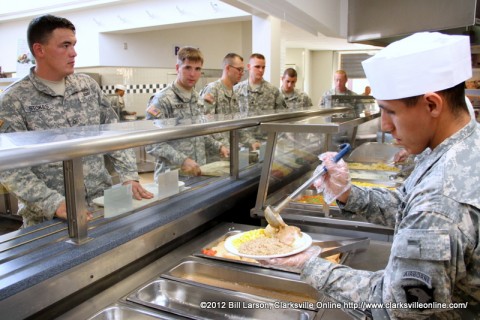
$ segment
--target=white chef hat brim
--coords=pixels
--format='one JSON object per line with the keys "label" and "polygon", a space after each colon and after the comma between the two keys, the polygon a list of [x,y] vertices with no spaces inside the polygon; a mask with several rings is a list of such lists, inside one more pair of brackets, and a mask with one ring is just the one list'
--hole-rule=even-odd
{"label": "white chef hat brim", "polygon": [[454,36],[433,32],[421,32],[408,37],[391,44],[372,57],[362,62],[364,70],[371,87],[373,96],[380,100],[392,100],[421,95],[427,92],[435,92],[452,87],[472,77],[472,71],[469,36]]}
{"label": "white chef hat brim", "polygon": [[115,84],[115,89],[126,91],[126,87],[124,85],[118,84],[116,86]]}

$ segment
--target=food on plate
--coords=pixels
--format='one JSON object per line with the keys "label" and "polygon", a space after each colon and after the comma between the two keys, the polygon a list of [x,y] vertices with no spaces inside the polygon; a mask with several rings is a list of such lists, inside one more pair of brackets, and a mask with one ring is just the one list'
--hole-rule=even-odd
{"label": "food on plate", "polygon": [[302,234],[299,228],[294,226],[285,225],[285,226],[279,228],[275,228],[268,224],[264,231],[267,237],[274,238],[278,239],[280,242],[293,247],[297,245],[298,241],[300,241]]}
{"label": "food on plate", "polygon": [[228,252],[225,247],[225,240],[221,241],[215,246],[211,248],[207,248],[202,250],[202,253],[208,256],[213,256],[221,258],[229,259],[247,262],[257,263],[259,262],[253,259],[239,256]]}
{"label": "food on plate", "polygon": [[[254,245],[259,243],[262,245],[267,242],[274,240],[273,247],[277,247],[280,242],[279,238],[275,238],[279,232],[281,237],[286,237],[285,241],[292,242],[292,237],[294,242],[297,240],[298,236],[302,236],[299,228],[292,226],[288,226],[280,233],[281,231],[268,225],[265,229],[256,229],[243,233],[241,237],[236,238],[231,242],[237,248],[243,245],[249,246],[248,243]],[[251,263],[259,263],[257,260],[250,258],[240,256],[228,252],[225,247],[225,240],[223,240],[211,248],[205,248],[200,252],[207,256],[215,257]],[[334,255],[324,258],[325,259],[338,264],[340,260],[340,254],[334,254]],[[292,246],[284,243],[280,246],[290,249],[286,252],[292,251]],[[268,254],[253,254],[256,255],[270,255]],[[271,240],[265,240],[266,238]],[[270,244],[266,245],[270,247]],[[330,249],[328,248],[323,250]]]}
{"label": "food on plate", "polygon": [[285,226],[278,229],[269,225],[264,229],[257,229],[246,232],[241,236],[232,241],[232,245],[237,249],[239,253],[254,256],[265,256],[283,254],[293,251],[301,240],[302,234],[299,228],[294,226]]}
{"label": "food on plate", "polygon": [[241,244],[238,248],[238,252],[245,254],[259,256],[266,256],[279,254],[283,254],[292,251],[292,246],[283,243],[277,238],[272,238],[264,236],[265,237],[260,237]]}
{"label": "food on plate", "polygon": [[389,165],[384,163],[362,163],[350,162],[348,163],[348,167],[349,169],[358,170],[372,170],[389,171],[393,171],[397,172],[401,170],[393,165]]}

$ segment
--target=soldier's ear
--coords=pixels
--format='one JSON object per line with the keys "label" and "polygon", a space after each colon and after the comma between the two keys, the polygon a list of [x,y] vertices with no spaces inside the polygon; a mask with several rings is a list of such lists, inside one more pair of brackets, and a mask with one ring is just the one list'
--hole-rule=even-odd
{"label": "soldier's ear", "polygon": [[42,44],[38,43],[34,43],[32,47],[33,51],[33,55],[36,57],[41,56],[44,54],[44,49]]}

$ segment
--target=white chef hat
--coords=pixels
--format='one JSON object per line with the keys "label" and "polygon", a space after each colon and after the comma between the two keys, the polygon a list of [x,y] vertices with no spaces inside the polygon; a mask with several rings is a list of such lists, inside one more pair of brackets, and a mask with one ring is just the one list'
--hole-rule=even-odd
{"label": "white chef hat", "polygon": [[471,57],[469,37],[457,35],[447,35],[436,32],[420,32],[393,43],[383,49],[374,56],[362,62],[364,70],[371,87],[373,96],[380,100],[389,100],[398,99],[421,95],[427,92],[435,92],[452,87],[472,77]]}
{"label": "white chef hat", "polygon": [[115,86],[115,90],[118,90],[116,89],[126,91],[126,87],[125,86],[120,84],[116,84]]}

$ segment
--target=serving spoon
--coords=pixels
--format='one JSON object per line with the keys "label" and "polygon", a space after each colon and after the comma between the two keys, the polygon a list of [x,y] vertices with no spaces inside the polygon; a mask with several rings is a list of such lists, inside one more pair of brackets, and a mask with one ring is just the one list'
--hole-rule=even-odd
{"label": "serving spoon", "polygon": [[[285,223],[279,213],[288,205],[290,201],[298,196],[302,192],[306,189],[316,180],[327,172],[327,168],[323,165],[320,170],[289,195],[281,202],[275,207],[267,206],[264,212],[265,219],[267,220],[268,224],[275,228],[285,227]],[[350,144],[346,143],[340,145],[340,150],[335,156],[333,160],[336,163],[348,153],[351,149]]]}

